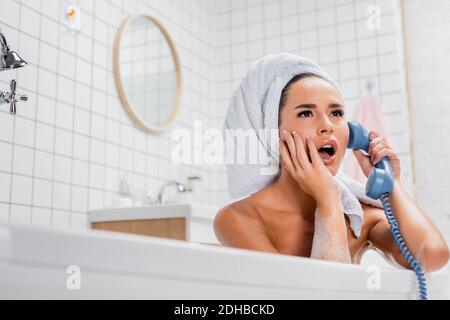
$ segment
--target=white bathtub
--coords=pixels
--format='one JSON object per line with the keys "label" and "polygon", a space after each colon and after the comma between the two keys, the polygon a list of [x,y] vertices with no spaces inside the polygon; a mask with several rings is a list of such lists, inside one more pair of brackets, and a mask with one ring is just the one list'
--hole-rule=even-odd
{"label": "white bathtub", "polygon": [[[0,224],[0,299],[29,298],[69,298],[168,299],[416,299],[415,276],[411,271],[381,268],[381,288],[370,290],[366,283],[371,275],[365,267],[283,255],[189,243],[181,241],[88,230],[73,231],[48,229]],[[450,299],[448,269],[427,275],[430,299]],[[67,285],[68,279],[77,276],[79,280],[80,288]],[[68,267],[73,265],[78,266],[80,273],[67,273]]]}

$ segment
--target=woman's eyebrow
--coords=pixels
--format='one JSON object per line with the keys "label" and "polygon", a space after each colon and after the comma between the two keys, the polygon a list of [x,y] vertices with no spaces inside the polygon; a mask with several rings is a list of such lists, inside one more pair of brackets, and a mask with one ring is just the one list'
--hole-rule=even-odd
{"label": "woman's eyebrow", "polygon": [[344,106],[338,103],[333,103],[329,105],[329,108],[334,108],[332,109],[337,108],[344,108]]}
{"label": "woman's eyebrow", "polygon": [[301,108],[313,109],[317,107],[315,104],[301,104],[296,106],[295,105],[294,109]]}
{"label": "woman's eyebrow", "polygon": [[[313,109],[317,107],[317,105],[313,104],[302,104],[295,106],[294,109],[301,108]],[[342,105],[338,103],[331,103],[330,105],[329,103],[329,108],[335,109],[336,108],[343,108],[343,105]]]}

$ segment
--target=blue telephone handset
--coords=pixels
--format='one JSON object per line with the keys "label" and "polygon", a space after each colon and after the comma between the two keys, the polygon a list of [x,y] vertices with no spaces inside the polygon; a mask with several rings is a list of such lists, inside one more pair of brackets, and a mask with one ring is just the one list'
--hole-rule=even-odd
{"label": "blue telephone handset", "polygon": [[[383,157],[375,166],[368,177],[367,183],[365,189],[366,195],[373,199],[381,199],[386,216],[391,228],[391,232],[396,243],[400,249],[404,258],[415,272],[418,282],[419,296],[421,300],[427,300],[427,294],[425,278],[419,262],[409,251],[399,230],[398,223],[395,218],[390,207],[389,196],[393,188],[393,173],[388,157]],[[354,149],[361,149],[368,153],[370,141],[369,135],[365,128],[359,123],[355,121],[348,121],[349,133],[349,138],[347,148]]]}
{"label": "blue telephone handset", "polygon": [[[366,188],[366,194],[373,199],[379,199],[381,195],[387,192],[391,193],[393,186],[393,172],[387,157],[383,157],[375,166],[368,178]],[[348,121],[349,131],[349,139],[347,148],[356,149],[361,149],[368,152],[370,141],[368,133],[362,125],[355,121]]]}

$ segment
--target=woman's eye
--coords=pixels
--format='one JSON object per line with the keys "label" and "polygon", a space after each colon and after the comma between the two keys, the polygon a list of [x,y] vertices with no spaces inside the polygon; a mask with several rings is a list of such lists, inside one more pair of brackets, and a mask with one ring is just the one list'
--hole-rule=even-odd
{"label": "woman's eye", "polygon": [[310,111],[305,111],[298,113],[298,117],[307,117],[307,115],[312,115],[312,112]]}
{"label": "woman's eye", "polygon": [[[307,110],[308,111],[303,111],[299,113],[298,112],[298,117],[309,117],[313,115],[313,113],[311,111]],[[344,113],[344,111],[340,110],[336,110],[332,112],[332,115],[336,117],[343,117]]]}
{"label": "woman's eye", "polygon": [[332,114],[334,116],[338,117],[342,117],[344,115],[344,111],[340,110],[335,110],[337,111],[333,111]]}

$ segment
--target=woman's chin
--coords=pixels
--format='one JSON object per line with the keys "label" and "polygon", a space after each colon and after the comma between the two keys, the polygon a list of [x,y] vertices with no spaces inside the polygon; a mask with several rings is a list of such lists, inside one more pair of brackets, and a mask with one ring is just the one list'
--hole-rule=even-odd
{"label": "woman's chin", "polygon": [[334,176],[336,175],[339,170],[341,163],[339,160],[338,162],[336,158],[334,162],[333,160],[333,163],[326,165],[325,166],[330,173]]}

